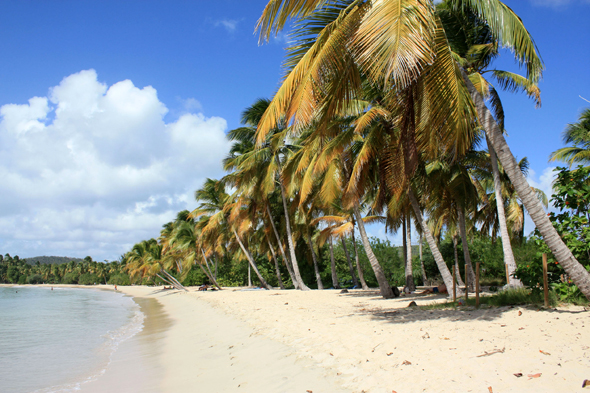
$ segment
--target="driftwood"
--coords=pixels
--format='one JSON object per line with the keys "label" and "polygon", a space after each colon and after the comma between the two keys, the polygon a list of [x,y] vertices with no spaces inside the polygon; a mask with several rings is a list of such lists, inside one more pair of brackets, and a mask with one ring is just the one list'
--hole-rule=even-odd
{"label": "driftwood", "polygon": [[504,353],[505,349],[505,346],[504,348],[495,350],[490,352],[485,351],[484,354],[479,355],[476,357],[480,357],[489,356],[498,353]]}

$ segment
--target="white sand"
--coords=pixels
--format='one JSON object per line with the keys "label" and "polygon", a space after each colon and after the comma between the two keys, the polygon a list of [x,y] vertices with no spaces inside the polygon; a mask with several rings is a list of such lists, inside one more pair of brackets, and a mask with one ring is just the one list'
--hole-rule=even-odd
{"label": "white sand", "polygon": [[[374,292],[353,291],[347,295],[335,291],[227,291],[154,294],[177,323],[169,331],[164,358],[165,372],[164,391],[188,391],[191,381],[209,391],[304,392],[336,392],[339,385],[349,392],[489,392],[489,387],[495,392],[581,392],[583,379],[590,379],[590,313],[579,307],[547,311],[525,308],[508,308],[425,311],[405,308],[411,299],[383,300]],[[146,288],[131,288],[123,290],[135,296],[145,293]],[[504,351],[487,356],[477,356],[497,350]],[[417,303],[431,303],[430,299],[420,299]],[[282,386],[279,381],[285,377],[289,378]],[[527,377],[540,373],[540,378]]]}
{"label": "white sand", "polygon": [[582,389],[583,379],[590,379],[590,312],[581,307],[545,311],[524,307],[425,311],[406,307],[412,299],[421,304],[431,303],[437,297],[384,300],[375,292],[353,291],[345,295],[333,290],[304,292],[296,291],[240,291],[232,288],[220,291],[182,293],[135,286],[118,288],[131,296],[153,298],[162,304],[172,324],[165,332],[157,359],[162,375],[157,391],[168,392],[340,392],[487,392],[590,392],[590,388]]}

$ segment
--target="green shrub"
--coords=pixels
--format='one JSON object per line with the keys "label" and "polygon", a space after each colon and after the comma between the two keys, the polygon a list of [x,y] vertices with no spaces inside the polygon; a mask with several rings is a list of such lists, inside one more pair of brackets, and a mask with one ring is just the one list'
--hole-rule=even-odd
{"label": "green shrub", "polygon": [[71,272],[66,274],[65,274],[62,279],[62,283],[67,284],[78,284],[78,281],[79,277],[77,273]]}
{"label": "green shrub", "polygon": [[108,279],[108,284],[113,285],[121,285],[125,286],[126,285],[130,285],[130,279],[128,275],[123,273],[118,273],[110,276],[109,281]]}
{"label": "green shrub", "polygon": [[30,284],[39,284],[43,283],[43,279],[41,275],[39,274],[34,274],[27,277],[27,282]]}
{"label": "green shrub", "polygon": [[210,283],[207,281],[209,281],[205,274],[200,270],[200,269],[196,268],[188,272],[185,278],[181,282],[182,285],[187,286],[195,286],[200,285],[204,283]]}
{"label": "green shrub", "polygon": [[559,301],[579,305],[587,305],[588,301],[577,286],[570,283],[557,283],[552,285],[552,289]]}
{"label": "green shrub", "polygon": [[80,276],[78,280],[78,284],[83,285],[95,285],[95,284],[100,282],[99,278],[96,274],[92,273],[87,273],[80,275]]}

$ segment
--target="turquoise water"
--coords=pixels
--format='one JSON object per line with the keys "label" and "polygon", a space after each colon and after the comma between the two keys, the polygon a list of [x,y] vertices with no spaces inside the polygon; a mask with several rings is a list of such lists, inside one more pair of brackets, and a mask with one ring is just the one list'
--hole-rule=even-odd
{"label": "turquoise water", "polygon": [[0,390],[4,393],[63,393],[77,391],[83,383],[97,379],[102,375],[118,345],[141,330],[144,316],[131,298],[116,292],[85,289],[38,287],[0,287]]}

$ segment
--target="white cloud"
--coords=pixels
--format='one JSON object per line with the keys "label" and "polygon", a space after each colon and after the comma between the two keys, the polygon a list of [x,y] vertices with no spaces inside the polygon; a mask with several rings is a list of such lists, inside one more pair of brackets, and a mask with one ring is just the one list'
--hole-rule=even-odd
{"label": "white cloud", "polygon": [[[98,82],[95,70],[87,70],[65,77],[60,84],[50,89],[47,97],[33,97],[25,104],[8,104],[0,107],[0,177],[3,181],[0,202],[0,252],[29,257],[44,254],[79,256],[90,255],[98,259],[115,258],[137,241],[158,235],[162,225],[174,217],[177,211],[192,207],[192,195],[206,177],[221,177],[221,159],[228,152],[229,144],[225,138],[226,120],[216,117],[207,118],[199,113],[184,113],[174,122],[166,123],[163,119],[169,109],[158,99],[156,90],[150,86],[138,89],[129,79],[109,86]],[[199,108],[198,101],[187,102],[193,112]]]}
{"label": "white cloud", "polygon": [[[549,204],[547,211],[554,211],[551,205],[550,199],[552,194],[553,194],[552,185],[556,177],[556,173],[554,171],[555,167],[548,167],[543,170],[542,175],[538,176],[534,170],[530,169],[527,178],[527,180],[530,186],[542,190],[546,194]],[[525,218],[525,234],[528,235],[535,229],[535,226],[527,211]]]}
{"label": "white cloud", "polygon": [[227,19],[223,19],[215,22],[215,26],[221,26],[225,28],[229,33],[233,33],[237,28],[239,21],[235,20]]}

